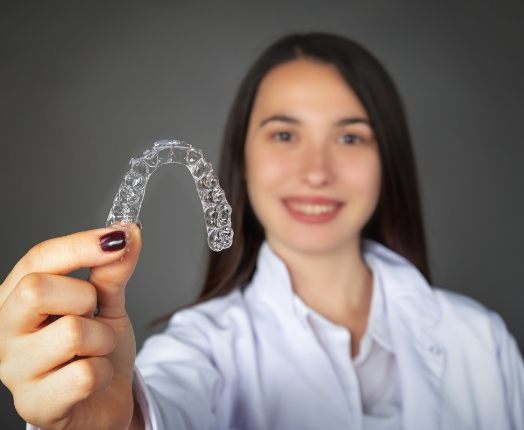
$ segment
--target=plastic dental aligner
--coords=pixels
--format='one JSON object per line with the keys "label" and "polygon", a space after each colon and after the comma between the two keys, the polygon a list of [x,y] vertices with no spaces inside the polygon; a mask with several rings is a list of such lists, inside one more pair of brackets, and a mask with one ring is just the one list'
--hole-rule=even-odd
{"label": "plastic dental aligner", "polygon": [[175,140],[163,140],[154,143],[154,148],[146,150],[140,158],[132,158],[129,163],[132,167],[126,174],[114,199],[113,204],[107,219],[106,226],[112,226],[116,223],[124,223],[137,222],[148,179],[157,168],[165,164],[179,163],[185,165],[189,170],[195,182],[198,194],[202,204],[207,231],[209,248],[214,251],[220,251],[231,246],[233,238],[233,231],[231,225],[231,207],[228,202],[209,161],[203,155],[201,150],[183,141]]}

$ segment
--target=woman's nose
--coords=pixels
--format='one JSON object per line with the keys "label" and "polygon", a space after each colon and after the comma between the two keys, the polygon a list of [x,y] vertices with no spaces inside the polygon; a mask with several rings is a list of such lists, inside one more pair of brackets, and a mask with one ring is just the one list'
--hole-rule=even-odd
{"label": "woman's nose", "polygon": [[328,149],[328,148],[319,145],[318,147],[311,146],[307,148],[304,148],[304,152],[301,160],[302,166],[302,180],[309,185],[315,187],[319,187],[324,186],[332,182],[334,178],[332,163]]}

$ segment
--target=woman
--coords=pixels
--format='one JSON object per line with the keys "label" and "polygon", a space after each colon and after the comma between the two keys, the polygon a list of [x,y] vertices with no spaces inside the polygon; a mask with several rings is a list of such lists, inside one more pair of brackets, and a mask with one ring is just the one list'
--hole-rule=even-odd
{"label": "woman", "polygon": [[[170,315],[167,330],[148,339],[135,360],[133,332],[124,305],[124,287],[132,272],[140,250],[140,232],[134,227],[126,234],[98,229],[48,241],[32,249],[15,267],[0,289],[0,322],[6,329],[0,341],[0,377],[13,393],[19,414],[34,425],[53,428],[260,429],[368,428],[373,429],[524,429],[524,366],[515,341],[499,315],[465,296],[431,286],[413,155],[401,102],[393,83],[379,62],[360,45],[338,36],[316,33],[283,37],[268,48],[254,64],[241,85],[229,117],[221,159],[220,177],[233,208],[234,245],[225,252],[211,253],[204,287],[198,302]],[[85,265],[92,268],[89,281],[74,281],[62,275]],[[32,362],[27,351],[39,351],[39,363]],[[111,253],[97,250],[96,240],[104,232],[100,244]],[[46,315],[66,315],[49,323]],[[91,316],[98,300],[100,311],[96,317]],[[126,241],[129,253],[120,261]],[[67,341],[53,341],[62,332]]]}

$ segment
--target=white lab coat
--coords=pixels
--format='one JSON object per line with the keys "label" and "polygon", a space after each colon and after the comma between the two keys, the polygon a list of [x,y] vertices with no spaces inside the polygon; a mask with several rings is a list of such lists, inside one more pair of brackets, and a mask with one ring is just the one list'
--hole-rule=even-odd
{"label": "white lab coat", "polygon": [[[147,428],[158,430],[170,429],[303,430],[352,428],[351,414],[361,412],[350,409],[327,361],[321,361],[318,346],[307,329],[297,323],[290,309],[291,284],[284,264],[264,241],[260,251],[255,276],[244,291],[238,290],[176,313],[163,333],[151,336],[137,356],[133,388],[147,421]],[[417,269],[404,258],[377,242],[365,239],[362,254],[375,275],[381,277],[387,310],[387,317],[401,380],[402,406],[402,428],[408,430],[483,430],[524,430],[524,364],[515,340],[498,314],[469,297],[429,285]]]}

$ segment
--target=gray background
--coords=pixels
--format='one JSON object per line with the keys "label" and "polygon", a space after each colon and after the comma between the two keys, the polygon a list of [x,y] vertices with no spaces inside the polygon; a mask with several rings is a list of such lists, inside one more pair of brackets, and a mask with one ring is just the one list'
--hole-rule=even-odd
{"label": "gray background", "polygon": [[[103,226],[113,198],[130,159],[161,138],[182,138],[202,148],[211,161],[216,162],[224,121],[238,82],[252,61],[269,42],[289,31],[324,30],[352,37],[370,49],[392,74],[405,101],[419,167],[434,284],[470,295],[500,313],[520,343],[524,346],[524,318],[521,310],[523,267],[522,136],[524,81],[524,7],[522,2],[483,2],[356,1],[306,2],[302,1],[273,2],[145,2],[3,2],[0,11],[0,163],[1,218],[0,227],[0,278],[4,278],[19,258],[34,244],[52,237]],[[197,295],[206,243],[200,205],[190,176],[183,167],[161,169],[151,178],[141,214],[144,225],[143,253],[127,289],[128,308],[136,330],[138,348],[153,331],[145,329],[146,322],[192,300]],[[17,416],[10,393],[2,386],[0,390],[0,428],[21,428],[24,422]],[[86,270],[75,275],[86,277]]]}

